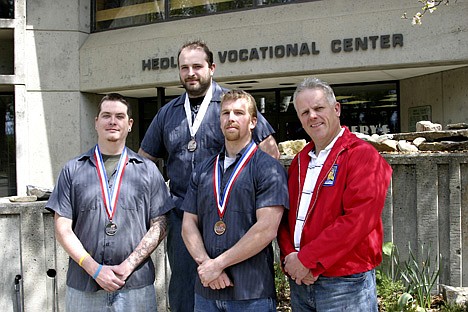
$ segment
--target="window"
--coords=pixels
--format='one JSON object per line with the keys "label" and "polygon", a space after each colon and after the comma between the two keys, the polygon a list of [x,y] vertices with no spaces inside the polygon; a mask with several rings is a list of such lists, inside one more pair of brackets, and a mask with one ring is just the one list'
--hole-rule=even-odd
{"label": "window", "polygon": [[[374,83],[332,86],[337,99],[341,104],[341,124],[346,126],[353,132],[358,132],[371,135],[375,134],[396,133],[400,132],[400,126],[398,82],[386,82],[384,83]],[[295,87],[261,90],[247,90],[255,99],[258,109],[273,127],[276,132],[274,136],[277,142],[302,139],[310,141],[309,137],[302,127],[296,113],[293,103],[293,95]],[[140,132],[143,136],[157,111],[157,107],[155,98],[140,99],[140,125]],[[175,97],[166,97],[163,102],[166,103]]]}
{"label": "window", "polygon": [[0,197],[16,195],[16,167],[15,132],[15,119],[14,98],[13,94],[5,94],[0,93],[0,130],[1,134],[0,147]]}
{"label": "window", "polygon": [[265,6],[295,2],[295,0],[93,0],[93,23],[94,26],[93,31],[100,31],[133,26],[148,24],[152,23],[211,14],[236,10],[242,10]]}
{"label": "window", "polygon": [[[398,95],[398,86],[397,82],[392,82],[388,83],[379,83],[344,85],[337,85],[332,87],[336,96],[337,101],[341,103],[341,124],[346,126],[353,132],[358,132],[371,135],[375,134],[396,133],[400,132],[399,100]],[[292,100],[293,94],[296,88],[281,89],[257,91],[250,91],[257,103],[258,108],[274,128],[276,132],[275,138],[278,142],[289,140],[306,139],[308,142],[310,139],[302,127],[297,117]]]}
{"label": "window", "polygon": [[3,0],[1,1],[0,2],[0,18],[11,19],[15,18],[14,17],[14,0]]}

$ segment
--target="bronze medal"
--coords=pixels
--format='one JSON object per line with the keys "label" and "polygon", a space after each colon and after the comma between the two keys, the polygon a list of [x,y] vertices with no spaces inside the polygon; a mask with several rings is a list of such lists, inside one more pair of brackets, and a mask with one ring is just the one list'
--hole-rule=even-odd
{"label": "bronze medal", "polygon": [[197,143],[196,143],[195,139],[192,138],[188,143],[188,146],[187,147],[190,152],[191,152],[195,151],[197,147]]}
{"label": "bronze medal", "polygon": [[117,230],[117,225],[111,221],[111,222],[108,223],[105,228],[105,233],[109,236],[114,236],[116,234]]}
{"label": "bronze medal", "polygon": [[214,226],[214,230],[215,234],[220,235],[224,234],[226,230],[226,224],[221,220],[220,220],[216,222]]}

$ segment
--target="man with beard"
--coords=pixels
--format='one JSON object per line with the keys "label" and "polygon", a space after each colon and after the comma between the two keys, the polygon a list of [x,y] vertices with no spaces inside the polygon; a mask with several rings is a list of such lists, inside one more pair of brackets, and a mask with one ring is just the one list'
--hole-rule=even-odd
{"label": "man with beard", "polygon": [[[172,312],[193,311],[194,296],[193,292],[197,265],[188,252],[181,237],[181,228],[183,212],[179,209],[183,202],[192,170],[203,160],[220,152],[224,142],[224,138],[220,128],[219,112],[221,95],[227,91],[219,86],[212,78],[216,66],[213,61],[213,54],[203,41],[193,41],[182,46],[178,54],[178,64],[180,80],[186,92],[162,107],[154,118],[145,135],[140,148],[139,153],[154,161],[160,158],[165,158],[166,174],[170,181],[170,192],[176,207],[169,215],[169,222],[167,242],[167,251],[172,273],[169,288],[169,303]],[[258,115],[257,128],[253,131],[253,139],[262,150],[277,158],[279,154],[278,148],[272,135],[274,131],[262,115]]]}
{"label": "man with beard", "polygon": [[220,126],[225,138],[224,147],[218,155],[211,156],[194,169],[182,208],[184,212],[182,231],[182,236],[190,253],[198,265],[198,276],[195,285],[195,312],[237,311],[252,312],[262,311],[266,312],[276,311],[276,300],[273,263],[274,257],[271,242],[275,237],[285,207],[288,207],[288,196],[285,170],[277,160],[260,150],[252,140],[251,132],[256,127],[257,113],[255,101],[252,96],[245,92],[236,90],[225,93],[221,102]]}

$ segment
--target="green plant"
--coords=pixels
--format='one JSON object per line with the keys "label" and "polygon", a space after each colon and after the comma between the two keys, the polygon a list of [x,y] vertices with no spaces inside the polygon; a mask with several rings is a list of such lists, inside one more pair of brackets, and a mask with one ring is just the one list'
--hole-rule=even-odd
{"label": "green plant", "polygon": [[387,275],[382,273],[381,269],[378,269],[376,273],[377,289],[379,300],[380,310],[389,312],[394,311],[399,311],[398,301],[405,288],[402,281],[394,281]]}
{"label": "green plant", "polygon": [[279,263],[275,262],[274,264],[275,278],[275,286],[277,293],[277,299],[278,311],[290,311],[289,303],[290,299],[290,292],[288,280],[283,272]]}
{"label": "green plant", "polygon": [[409,244],[409,256],[407,261],[401,261],[397,246],[390,242],[386,242],[383,246],[383,260],[376,273],[378,294],[380,298],[380,305],[383,311],[425,311],[425,309],[430,308],[432,298],[431,292],[437,280],[439,269],[432,268],[433,264],[430,255],[430,248],[425,254],[423,246],[420,253],[422,261],[418,261]]}
{"label": "green plant", "polygon": [[443,312],[468,312],[468,302],[467,303],[466,301],[464,305],[454,304],[445,304],[445,305],[441,307],[440,311]]}
{"label": "green plant", "polygon": [[433,268],[432,265],[430,247],[425,254],[424,246],[421,246],[421,253],[422,261],[418,261],[409,244],[409,256],[408,260],[404,262],[403,267],[401,271],[401,275],[407,285],[406,292],[414,296],[419,306],[425,309],[430,308],[431,302],[431,292],[437,280],[439,273],[439,268]]}

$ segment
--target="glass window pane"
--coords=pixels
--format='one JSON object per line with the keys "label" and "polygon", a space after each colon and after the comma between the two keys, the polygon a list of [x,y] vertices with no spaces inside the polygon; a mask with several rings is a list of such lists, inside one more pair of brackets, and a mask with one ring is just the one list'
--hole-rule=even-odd
{"label": "glass window pane", "polygon": [[105,0],[96,0],[95,30],[104,30],[153,23],[164,19],[164,0],[129,0],[121,1],[115,0],[111,1]]}
{"label": "glass window pane", "polygon": [[169,0],[169,6],[170,10],[169,17],[187,17],[207,14],[238,9],[243,8],[248,8],[253,6],[252,0]]}
{"label": "glass window pane", "polygon": [[339,86],[333,86],[337,99],[341,104],[341,123],[349,127],[351,131],[372,135],[377,134],[395,133],[400,132],[399,111],[399,102],[397,88],[397,83],[381,83],[361,85]]}
{"label": "glass window pane", "polygon": [[13,19],[14,17],[14,0],[4,0],[0,1],[0,18]]}
{"label": "glass window pane", "polygon": [[0,127],[1,137],[6,139],[0,140],[0,197],[3,197],[16,195],[16,162],[15,129],[15,121],[14,98],[13,94],[0,94]]}

